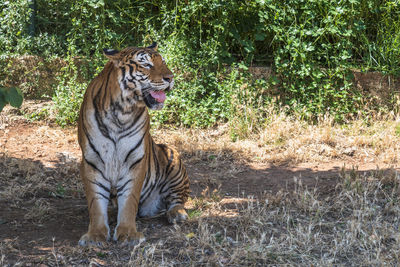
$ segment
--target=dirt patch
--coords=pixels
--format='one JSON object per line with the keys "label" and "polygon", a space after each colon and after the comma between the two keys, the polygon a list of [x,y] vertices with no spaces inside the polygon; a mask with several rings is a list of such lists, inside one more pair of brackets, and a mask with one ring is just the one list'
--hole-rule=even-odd
{"label": "dirt patch", "polygon": [[399,93],[400,87],[400,79],[392,75],[385,75],[379,72],[367,72],[365,73],[357,71],[354,71],[354,82],[357,88],[363,95],[367,95],[371,97],[369,101],[378,106],[385,104],[395,95]]}
{"label": "dirt patch", "polygon": [[[42,264],[53,265],[73,264],[78,265],[106,266],[123,265],[132,260],[132,249],[121,249],[115,244],[111,244],[105,249],[85,249],[77,247],[77,242],[82,234],[86,232],[88,224],[88,216],[85,197],[79,178],[78,167],[81,156],[77,141],[75,128],[62,129],[56,126],[42,123],[30,123],[23,119],[13,120],[3,118],[3,123],[0,128],[0,239],[2,254],[7,255],[7,262],[34,266]],[[167,140],[169,144],[180,148],[186,163],[191,183],[191,199],[187,205],[190,217],[196,217],[198,210],[209,209],[207,217],[213,218],[216,228],[219,220],[228,220],[232,217],[237,217],[239,212],[245,208],[241,202],[248,203],[248,197],[261,201],[296,191],[299,186],[317,189],[322,196],[334,191],[338,182],[344,174],[343,167],[352,168],[360,176],[366,176],[370,173],[381,172],[382,176],[392,174],[400,167],[395,164],[390,165],[380,162],[364,162],[360,158],[347,156],[345,160],[339,159],[328,162],[298,163],[276,163],[244,157],[235,150],[217,148],[201,152],[197,146],[194,150],[188,149],[190,145],[181,146],[181,139],[171,138],[161,134],[164,130],[155,130],[155,139],[161,142]],[[176,227],[169,225],[164,217],[152,219],[140,219],[137,226],[147,237],[146,244],[152,245],[162,251],[163,246],[169,248],[164,253],[182,264],[191,262],[185,252],[185,242],[191,242],[191,236],[203,231],[202,219],[193,220]],[[201,252],[208,257],[213,257],[212,249],[203,246]],[[212,215],[213,205],[218,205],[218,214]],[[172,231],[180,238],[169,239]],[[111,226],[115,227],[115,216],[111,216]],[[223,231],[228,231],[228,241],[231,235],[228,227]],[[110,214],[115,214],[115,210],[110,209]],[[220,259],[229,262],[225,256]]]}

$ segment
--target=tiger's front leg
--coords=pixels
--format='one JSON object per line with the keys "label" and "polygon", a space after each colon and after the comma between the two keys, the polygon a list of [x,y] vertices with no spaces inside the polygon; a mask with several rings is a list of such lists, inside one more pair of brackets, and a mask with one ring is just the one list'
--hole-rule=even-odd
{"label": "tiger's front leg", "polygon": [[110,185],[104,179],[100,173],[91,166],[84,160],[82,161],[80,170],[82,179],[84,184],[85,192],[88,204],[90,222],[89,225],[88,232],[81,237],[79,241],[79,245],[84,246],[91,245],[102,246],[104,241],[110,240],[107,210],[110,193]]}
{"label": "tiger's front leg", "polygon": [[135,169],[135,171],[130,173],[130,175],[120,180],[120,181],[117,187],[117,194],[118,212],[117,225],[113,237],[114,241],[118,241],[122,242],[122,245],[135,245],[144,241],[145,239],[143,233],[137,231],[136,224],[136,216],[137,214],[141,191],[145,174],[145,170],[144,166],[137,167],[141,169]]}

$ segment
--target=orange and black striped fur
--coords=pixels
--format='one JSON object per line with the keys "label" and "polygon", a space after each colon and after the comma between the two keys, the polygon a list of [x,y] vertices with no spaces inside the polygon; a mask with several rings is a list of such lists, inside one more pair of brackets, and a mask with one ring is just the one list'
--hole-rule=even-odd
{"label": "orange and black striped fur", "polygon": [[88,205],[90,221],[88,232],[82,236],[79,245],[101,245],[110,238],[110,229],[108,223],[107,207],[111,198],[115,196],[118,206],[117,224],[112,239],[127,244],[135,244],[144,240],[143,234],[137,231],[135,219],[137,215],[141,217],[154,216],[165,212],[170,223],[180,222],[187,219],[187,214],[183,207],[189,193],[189,182],[186,171],[177,151],[164,145],[155,143],[149,133],[150,124],[148,109],[162,109],[165,98],[165,92],[173,88],[173,75],[166,65],[155,44],[145,48],[130,47],[121,51],[111,50],[104,50],[105,55],[110,59],[102,71],[88,86],[81,108],[78,126],[78,138],[82,153],[80,172],[84,185]]}

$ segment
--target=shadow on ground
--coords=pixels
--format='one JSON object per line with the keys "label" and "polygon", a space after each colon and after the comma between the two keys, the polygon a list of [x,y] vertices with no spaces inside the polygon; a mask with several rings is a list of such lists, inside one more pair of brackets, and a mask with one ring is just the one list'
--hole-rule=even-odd
{"label": "shadow on ground", "polygon": [[[78,173],[78,160],[60,157],[53,167],[46,167],[40,160],[14,158],[3,156],[0,160],[0,240],[3,252],[11,263],[22,259],[29,259],[28,262],[39,263],[42,256],[51,255],[55,248],[68,247],[75,247],[81,235],[86,232],[88,223],[88,215],[86,203]],[[310,187],[316,186],[321,193],[328,193],[334,189],[340,178],[343,166],[333,166],[329,169],[319,170],[317,166],[307,168],[284,165],[276,166],[267,164],[254,166],[238,161],[232,152],[226,151],[223,158],[210,157],[219,151],[207,151],[204,158],[193,158],[189,155],[194,152],[183,152],[191,182],[192,198],[208,197],[212,194],[217,194],[221,199],[253,196],[257,198],[261,198],[268,194],[275,194],[281,190],[291,192],[295,187],[294,177],[304,185]],[[155,219],[139,219],[138,228],[142,230],[147,238],[147,242],[155,242],[171,232],[172,227],[163,216]],[[361,175],[365,175],[371,172],[376,172],[376,168],[359,170]],[[111,218],[110,223],[115,226],[115,218]],[[384,169],[380,172],[389,172],[393,169]],[[110,214],[116,213],[112,210]]]}

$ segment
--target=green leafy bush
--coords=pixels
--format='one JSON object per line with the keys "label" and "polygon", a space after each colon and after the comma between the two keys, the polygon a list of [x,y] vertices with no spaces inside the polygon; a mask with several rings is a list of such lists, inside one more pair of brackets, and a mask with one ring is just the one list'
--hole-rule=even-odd
{"label": "green leafy bush", "polygon": [[[299,113],[304,119],[313,120],[322,114],[331,113],[339,121],[363,111],[362,96],[354,87],[352,73],[353,68],[369,71],[379,71],[389,75],[400,75],[400,3],[396,0],[345,0],[341,1],[321,0],[259,0],[239,1],[215,0],[170,1],[166,0],[132,1],[89,0],[79,1],[36,0],[36,36],[30,36],[27,30],[32,12],[28,0],[4,1],[0,3],[0,51],[4,54],[35,54],[45,57],[80,57],[86,64],[80,78],[66,71],[55,90],[56,109],[68,118],[62,123],[73,122],[72,110],[61,112],[74,101],[81,102],[78,92],[103,68],[105,60],[100,52],[102,48],[122,48],[128,46],[141,46],[157,41],[164,56],[176,75],[176,89],[171,93],[165,110],[152,114],[158,122],[178,123],[187,126],[206,127],[221,122],[242,119],[241,124],[250,126],[248,112],[242,106],[251,107],[254,117],[263,117],[263,110],[271,105],[270,99],[276,97],[278,105],[286,105],[289,111]],[[275,73],[272,79],[263,81],[252,79],[245,67],[253,65],[270,65]],[[68,91],[77,92],[73,99],[69,99]],[[243,64],[239,71],[226,71],[237,69],[237,63]]]}
{"label": "green leafy bush", "polygon": [[72,124],[76,122],[79,116],[80,106],[83,100],[84,93],[88,84],[88,83],[79,81],[78,74],[78,69],[72,58],[67,59],[68,65],[62,69],[63,73],[59,78],[59,81],[54,94],[53,98],[56,117],[56,122],[61,126],[66,126]]}
{"label": "green leafy bush", "polygon": [[304,116],[312,119],[316,114],[333,113],[340,119],[345,115],[357,112],[359,96],[353,89],[351,72],[354,44],[362,28],[353,27],[358,14],[357,1],[310,1],[290,0],[282,2],[277,2],[273,4],[265,4],[263,9],[258,13],[260,17],[266,24],[268,29],[275,34],[272,44],[274,48],[274,65],[280,81],[285,103],[294,108],[305,111]]}

